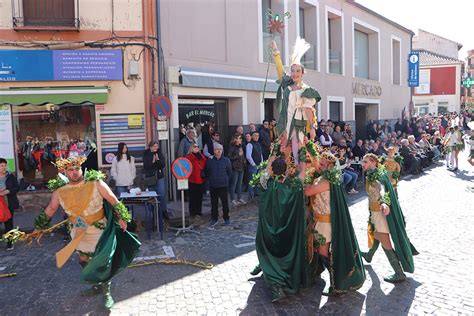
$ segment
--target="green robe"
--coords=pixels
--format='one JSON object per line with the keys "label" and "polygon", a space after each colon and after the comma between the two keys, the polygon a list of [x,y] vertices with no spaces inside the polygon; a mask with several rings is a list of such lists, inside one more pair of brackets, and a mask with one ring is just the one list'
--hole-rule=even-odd
{"label": "green robe", "polygon": [[309,287],[309,263],[307,257],[307,244],[305,210],[303,188],[301,181],[295,182],[292,186],[270,179],[267,184],[268,188],[261,195],[259,206],[259,215],[256,239],[256,249],[260,267],[267,282],[273,285],[279,284],[287,293],[294,294],[302,287]]}
{"label": "green robe", "polygon": [[138,252],[141,245],[136,235],[127,231],[123,231],[115,221],[113,208],[110,203],[104,200],[104,209],[107,220],[107,224],[98,242],[93,256],[89,262],[81,272],[81,281],[87,283],[95,284],[108,281],[114,276],[123,270],[131,263]]}
{"label": "green robe", "polygon": [[330,194],[331,212],[331,227],[332,233],[330,261],[330,266],[329,270],[331,282],[334,292],[339,293],[358,289],[362,286],[365,280],[365,272],[357,240],[354,231],[346,199],[343,192],[340,184],[331,184]]}
{"label": "green robe", "polygon": [[406,232],[405,227],[406,226],[405,219],[396,194],[390,181],[386,173],[382,173],[378,179],[385,189],[385,192],[389,192],[390,200],[390,213],[386,217],[388,225],[390,231],[390,235],[394,245],[394,249],[405,272],[414,273],[414,264],[413,255],[418,255],[417,251],[411,243]]}

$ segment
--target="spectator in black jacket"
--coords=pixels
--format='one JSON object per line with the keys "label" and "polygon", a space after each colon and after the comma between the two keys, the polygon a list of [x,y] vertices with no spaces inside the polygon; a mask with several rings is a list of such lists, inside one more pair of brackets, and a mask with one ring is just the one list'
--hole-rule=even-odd
{"label": "spectator in black jacket", "polygon": [[352,148],[352,152],[355,158],[358,157],[360,161],[361,160],[362,160],[364,156],[367,152],[364,146],[364,143],[362,139],[360,139],[356,142],[358,143]]}
{"label": "spectator in black jacket", "polygon": [[397,132],[400,132],[401,133],[403,129],[402,125],[401,120],[402,119],[398,118],[396,123],[395,124],[395,132],[399,133]]}
{"label": "spectator in black jacket", "polygon": [[[230,192],[231,202],[233,206],[236,206],[247,203],[242,199],[242,183],[244,171],[246,167],[246,159],[242,143],[242,135],[238,133],[235,133],[231,141],[229,148],[228,156],[231,161],[232,169],[232,174],[230,178]],[[237,198],[235,198],[235,194],[237,194]]]}
{"label": "spectator in black jacket", "polygon": [[219,144],[214,144],[214,155],[209,159],[206,162],[205,172],[209,182],[211,201],[211,221],[210,226],[212,227],[216,225],[218,220],[218,201],[221,200],[225,225],[230,225],[228,197],[229,180],[232,172],[232,167],[229,158],[223,156],[223,146]]}
{"label": "spectator in black jacket", "polygon": [[[16,195],[19,191],[20,187],[15,176],[7,171],[7,160],[3,158],[0,158],[0,198],[6,198],[8,207],[11,213],[12,217],[8,221],[4,223],[5,227],[5,233],[13,229],[13,219],[14,211],[19,208],[19,201]],[[13,244],[9,241],[7,245],[7,250],[13,250]]]}
{"label": "spectator in black jacket", "polygon": [[167,208],[166,180],[164,176],[164,169],[166,165],[165,159],[163,155],[159,149],[159,143],[155,141],[149,142],[149,148],[144,152],[143,157],[143,167],[145,178],[145,184],[149,190],[155,191],[158,195],[159,203],[159,208],[163,215],[165,219],[169,219]]}
{"label": "spectator in black jacket", "polygon": [[259,142],[261,146],[262,150],[263,158],[265,160],[267,160],[270,153],[271,137],[270,139],[269,121],[267,120],[263,120],[262,125],[259,129]]}

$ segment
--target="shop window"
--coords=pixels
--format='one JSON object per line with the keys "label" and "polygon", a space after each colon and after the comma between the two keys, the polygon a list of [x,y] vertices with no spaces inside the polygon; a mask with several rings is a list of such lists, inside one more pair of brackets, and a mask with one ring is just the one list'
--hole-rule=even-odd
{"label": "shop window", "polygon": [[422,103],[424,104],[416,104],[415,108],[416,110],[417,115],[427,115],[429,112],[429,105],[426,103]]}
{"label": "shop window", "polygon": [[447,102],[438,102],[438,109],[437,107],[438,114],[443,114],[448,113],[448,109],[449,103]]}
{"label": "shop window", "polygon": [[[262,38],[263,58],[263,62],[273,62],[273,57],[270,46],[272,39],[272,35],[269,31],[267,27],[268,23],[268,11],[271,10],[275,14],[279,14],[280,18],[285,12],[284,0],[261,0],[261,12]],[[277,43],[281,56],[283,63],[285,63],[285,29],[282,29],[282,33],[276,32],[273,35],[273,39]],[[283,23],[287,24],[286,17]]]}
{"label": "shop window", "polygon": [[361,21],[353,19],[353,30],[354,50],[353,54],[354,58],[353,62],[354,64],[354,75],[355,77],[379,81],[379,30]]}
{"label": "shop window", "polygon": [[329,73],[338,74],[343,74],[343,24],[342,13],[339,15],[332,11],[327,11],[327,19],[326,23],[327,31],[327,46],[328,69]]}
{"label": "shop window", "polygon": [[19,179],[23,178],[26,184],[30,184],[37,189],[44,188],[48,181],[56,177],[57,169],[53,164],[57,158],[66,158],[79,155],[88,155],[88,159],[84,166],[90,169],[97,169],[97,154],[94,149],[96,145],[96,133],[95,108],[93,104],[86,105],[66,104],[61,106],[50,104],[38,106],[34,105],[18,106],[13,106],[13,126],[16,145],[17,162],[19,173]]}
{"label": "shop window", "polygon": [[299,0],[299,33],[300,37],[305,39],[309,43],[311,47],[310,48],[303,57],[301,62],[305,67],[309,69],[318,70],[319,65],[318,64],[318,31],[319,33],[318,24],[318,11],[317,7],[306,2],[307,1]]}

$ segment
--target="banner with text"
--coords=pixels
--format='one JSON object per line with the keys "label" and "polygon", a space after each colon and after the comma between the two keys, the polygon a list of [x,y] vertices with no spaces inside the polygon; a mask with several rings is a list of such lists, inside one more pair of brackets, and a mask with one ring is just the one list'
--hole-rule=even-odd
{"label": "banner with text", "polygon": [[9,171],[14,172],[15,170],[14,145],[13,133],[12,128],[12,122],[11,109],[10,105],[0,105],[0,134],[3,137],[0,137],[0,157],[1,157],[7,160],[7,167]]}

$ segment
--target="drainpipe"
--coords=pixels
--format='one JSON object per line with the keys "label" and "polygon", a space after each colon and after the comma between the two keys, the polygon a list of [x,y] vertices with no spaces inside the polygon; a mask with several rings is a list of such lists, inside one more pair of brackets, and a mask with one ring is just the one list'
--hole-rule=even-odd
{"label": "drainpipe", "polygon": [[[412,113],[412,107],[414,110],[413,102],[413,98],[414,88],[412,87],[410,87],[410,96],[409,109],[408,119],[411,119]],[[414,34],[412,32],[410,39],[410,49],[409,53],[413,52],[412,51],[412,42]],[[408,78],[407,79],[408,81]]]}

